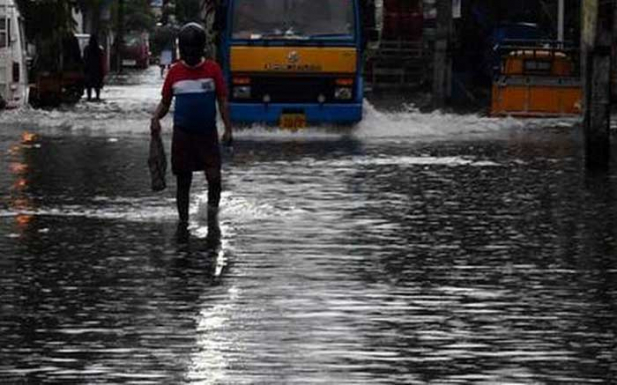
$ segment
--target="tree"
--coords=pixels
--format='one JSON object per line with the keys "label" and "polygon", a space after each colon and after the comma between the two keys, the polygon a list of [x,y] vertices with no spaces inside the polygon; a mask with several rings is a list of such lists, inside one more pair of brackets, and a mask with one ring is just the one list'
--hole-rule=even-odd
{"label": "tree", "polygon": [[[148,0],[124,0],[124,30],[130,32],[135,32],[152,31],[156,25],[156,19],[153,13]],[[118,31],[118,0],[113,0],[114,2],[111,8],[112,20],[114,30]]]}
{"label": "tree", "polygon": [[156,24],[156,19],[153,13],[148,0],[130,0],[125,3],[125,27],[127,31],[152,31]]}
{"label": "tree", "polygon": [[72,16],[72,10],[73,6],[71,2],[67,0],[41,0],[37,1],[25,0],[17,0],[18,7],[25,21],[26,36],[29,42],[38,42],[42,40],[56,40],[60,39],[68,33],[73,32],[76,26]]}
{"label": "tree", "polygon": [[201,22],[200,14],[201,10],[201,0],[175,0],[175,13],[176,19],[180,24],[184,24],[190,22]]}

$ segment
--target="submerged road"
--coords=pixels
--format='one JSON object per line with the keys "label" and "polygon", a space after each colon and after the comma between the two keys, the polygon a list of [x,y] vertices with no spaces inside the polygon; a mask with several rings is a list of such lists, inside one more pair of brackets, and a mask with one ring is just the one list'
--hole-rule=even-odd
{"label": "submerged road", "polygon": [[[295,134],[256,127],[236,133],[234,153],[225,155],[220,248],[210,248],[207,238],[204,177],[196,178],[193,189],[191,236],[188,246],[175,241],[174,186],[160,194],[150,192],[146,161],[149,137],[147,120],[158,99],[161,84],[156,68],[122,78],[104,90],[102,103],[84,103],[63,110],[7,112],[0,114],[0,384],[306,384],[617,384],[617,172],[594,175],[585,172],[579,129],[575,121],[535,121],[419,113],[409,107],[386,112],[367,103],[366,118],[359,126],[344,132],[316,127]],[[164,140],[168,150],[170,121],[166,118]]]}

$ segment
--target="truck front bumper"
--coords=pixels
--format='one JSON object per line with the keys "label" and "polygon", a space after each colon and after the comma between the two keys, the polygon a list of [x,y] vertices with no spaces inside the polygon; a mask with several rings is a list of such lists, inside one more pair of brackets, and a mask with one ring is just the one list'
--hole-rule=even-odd
{"label": "truck front bumper", "polygon": [[300,114],[304,114],[308,124],[351,124],[359,122],[362,118],[362,103],[330,104],[295,104],[273,103],[268,104],[262,103],[238,103],[232,102],[230,105],[230,112],[232,121],[238,123],[262,123],[270,125],[278,124],[282,115],[287,113]]}

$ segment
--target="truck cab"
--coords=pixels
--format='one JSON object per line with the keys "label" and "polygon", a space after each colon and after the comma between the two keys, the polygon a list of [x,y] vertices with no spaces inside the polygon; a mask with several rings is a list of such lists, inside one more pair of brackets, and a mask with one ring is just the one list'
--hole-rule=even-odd
{"label": "truck cab", "polygon": [[228,0],[223,8],[224,19],[221,31],[220,58],[229,85],[231,118],[236,123],[264,123],[294,129],[301,128],[308,124],[332,123],[337,124],[352,124],[362,119],[363,88],[362,73],[362,32],[361,13],[358,0]]}

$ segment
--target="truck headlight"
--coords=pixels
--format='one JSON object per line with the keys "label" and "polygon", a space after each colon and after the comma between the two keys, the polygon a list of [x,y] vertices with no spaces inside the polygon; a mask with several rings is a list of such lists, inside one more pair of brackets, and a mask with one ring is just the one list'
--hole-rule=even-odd
{"label": "truck headlight", "polygon": [[235,86],[233,90],[233,98],[236,99],[249,99],[251,96],[251,87],[249,86]]}
{"label": "truck headlight", "polygon": [[338,87],[336,88],[335,89],[335,94],[334,92],[335,99],[340,100],[351,100],[353,96],[352,88],[348,87]]}

